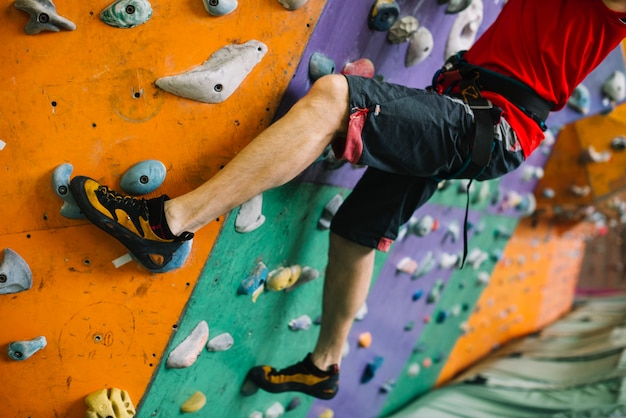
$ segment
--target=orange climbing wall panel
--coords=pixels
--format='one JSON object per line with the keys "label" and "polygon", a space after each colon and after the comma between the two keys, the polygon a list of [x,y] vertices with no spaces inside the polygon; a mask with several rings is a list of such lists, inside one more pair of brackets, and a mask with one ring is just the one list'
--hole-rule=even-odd
{"label": "orange climbing wall panel", "polygon": [[[117,387],[128,390],[135,404],[139,402],[207,258],[220,227],[221,219],[197,234],[189,261],[183,269],[159,275],[151,274],[133,262],[116,269],[111,261],[127,253],[120,244],[83,220],[69,220],[58,214],[62,203],[51,188],[51,173],[61,163],[72,163],[75,174],[86,174],[117,188],[122,174],[132,165],[146,159],[160,159],[167,167],[166,181],[155,194],[179,195],[204,182],[230,160],[253,136],[269,124],[325,2],[313,0],[291,13],[274,0],[242,4],[232,14],[217,18],[208,15],[200,1],[153,1],[153,16],[146,24],[130,29],[116,29],[101,22],[98,15],[111,1],[55,2],[59,14],[76,23],[76,31],[26,35],[23,30],[29,16],[5,1],[0,16],[0,39],[4,39],[0,60],[0,138],[6,145],[0,152],[0,194],[4,203],[0,210],[0,249],[11,248],[24,258],[33,272],[33,289],[13,295],[0,295],[0,346],[6,351],[9,342],[45,336],[49,345],[25,361],[17,362],[0,355],[0,376],[4,389],[0,391],[0,401],[11,416],[85,416],[84,396],[105,387]],[[256,39],[268,45],[268,53],[226,102],[216,105],[197,103],[160,91],[153,83],[159,77],[184,72],[206,61],[219,47]]]}
{"label": "orange climbing wall panel", "polygon": [[512,339],[538,330],[570,309],[573,297],[580,266],[585,234],[583,226],[568,230],[562,230],[544,221],[533,224],[531,220],[525,219],[520,222],[493,272],[489,283],[478,301],[474,312],[467,323],[467,333],[459,338],[449,358],[438,379],[438,385],[445,383],[457,373],[491,352],[491,350]]}

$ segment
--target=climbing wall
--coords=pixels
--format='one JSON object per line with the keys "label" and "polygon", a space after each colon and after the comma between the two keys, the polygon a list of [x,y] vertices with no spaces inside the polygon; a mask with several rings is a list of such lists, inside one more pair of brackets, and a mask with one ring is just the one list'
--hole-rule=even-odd
{"label": "climbing wall", "polygon": [[[414,217],[404,235],[389,252],[377,254],[371,293],[349,337],[338,397],[327,402],[292,393],[241,395],[240,389],[249,367],[266,362],[281,368],[301,359],[313,346],[317,335],[329,231],[319,222],[327,204],[338,197],[345,198],[363,173],[363,168],[332,164],[322,157],[294,181],[262,195],[264,224],[249,233],[235,232],[236,211],[221,217],[197,234],[187,263],[181,269],[161,274],[150,273],[124,258],[125,249],[83,219],[70,219],[60,213],[64,203],[52,178],[62,164],[74,174],[87,174],[116,188],[133,164],[150,159],[161,161],[167,169],[164,183],[152,194],[180,195],[210,178],[275,117],[279,117],[310,88],[309,62],[316,52],[333,62],[334,72],[363,57],[372,60],[377,78],[424,88],[443,60],[446,41],[459,14],[445,14],[446,5],[399,0],[400,16],[412,16],[434,36],[431,53],[417,64],[406,66],[407,43],[391,44],[385,31],[372,30],[367,24],[372,4],[354,0],[310,1],[292,12],[273,0],[253,5],[242,4],[226,16],[209,15],[201,2],[153,4],[151,18],[133,28],[117,28],[100,21],[99,14],[110,3],[56,4],[58,14],[75,24],[76,29],[27,35],[24,31],[30,16],[7,2],[0,27],[2,38],[10,40],[1,54],[0,156],[3,166],[1,187],[11,204],[3,205],[0,249],[10,249],[28,264],[32,277],[31,289],[1,296],[2,344],[8,351],[10,343],[46,336],[47,346],[21,362],[3,356],[0,376],[12,390],[0,392],[10,416],[85,416],[85,396],[107,387],[127,390],[141,417],[182,417],[181,405],[196,392],[203,393],[207,403],[195,416],[222,417],[275,416],[269,411],[287,407],[289,416],[375,417],[392,413],[509,339],[542,327],[570,308],[584,234],[530,218],[530,197],[569,124],[583,116],[570,108],[549,117],[556,141],[545,144],[516,172],[494,181],[469,185],[461,181],[448,182]],[[191,70],[224,46],[241,44],[253,39],[262,42],[268,51],[224,102],[204,103],[176,96],[154,85],[157,79]],[[318,273],[317,278],[288,292],[266,290],[251,296],[239,288],[261,263],[270,271],[296,265]],[[167,367],[166,359],[199,325],[207,323],[210,339],[228,332],[234,345],[224,352],[203,349],[194,363],[182,368]],[[462,271],[454,266],[463,249],[462,232],[466,198],[471,203],[468,219],[470,257]],[[613,69],[624,67],[619,49],[590,79],[595,86]],[[498,14],[502,2],[485,0],[481,33]],[[600,99],[592,101],[591,113],[606,110]]]}

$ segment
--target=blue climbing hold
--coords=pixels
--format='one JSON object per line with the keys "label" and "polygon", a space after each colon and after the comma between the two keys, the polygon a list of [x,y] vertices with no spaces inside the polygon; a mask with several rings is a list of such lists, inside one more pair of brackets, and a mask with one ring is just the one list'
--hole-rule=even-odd
{"label": "blue climbing hold", "polygon": [[415,301],[419,300],[423,295],[423,291],[422,290],[418,290],[414,292],[412,296],[412,300]]}
{"label": "blue climbing hold", "polygon": [[47,344],[46,338],[43,335],[32,340],[24,341],[16,341],[9,344],[8,349],[8,355],[12,360],[21,361],[25,360],[29,358],[35,353],[40,350],[44,348]]}
{"label": "blue climbing hold", "polygon": [[370,29],[378,31],[388,31],[398,18],[400,13],[399,4],[394,0],[376,0],[371,9],[368,24]]}
{"label": "blue climbing hold", "polygon": [[377,371],[382,365],[384,359],[380,356],[376,356],[374,360],[367,364],[366,368],[365,368],[360,380],[362,384],[367,383],[372,380],[375,375]]}
{"label": "blue climbing hold", "polygon": [[241,295],[249,295],[253,294],[256,290],[263,286],[267,279],[268,275],[268,270],[263,262],[259,262],[252,272],[241,282],[238,288],[237,293]]}
{"label": "blue climbing hold", "polygon": [[84,214],[82,213],[69,189],[70,177],[73,170],[73,166],[67,162],[56,167],[53,172],[51,181],[52,183],[52,187],[56,195],[64,201],[64,202],[60,210],[61,215],[70,219],[80,219],[85,218]]}
{"label": "blue climbing hold", "polygon": [[[171,271],[177,269],[181,267],[185,264],[188,257],[191,251],[193,239],[184,242],[172,255],[172,259],[166,264],[159,269],[155,269],[149,268],[145,266],[148,270],[154,273],[163,273]],[[143,265],[140,260],[135,257],[131,252],[130,254],[131,258],[132,258],[137,262]]]}
{"label": "blue climbing hold", "polygon": [[157,160],[146,160],[136,164],[129,168],[120,181],[120,186],[126,193],[134,195],[140,195],[147,194],[157,189],[164,181],[166,174],[166,168],[164,164]]}
{"label": "blue climbing hold", "polygon": [[584,84],[579,84],[575,89],[571,96],[568,100],[567,104],[572,108],[579,112],[579,113],[586,114],[590,111],[591,103],[591,95],[588,89]]}
{"label": "blue climbing hold", "polygon": [[2,252],[2,256],[0,259],[0,294],[11,294],[21,292],[30,289],[32,286],[32,273],[29,266],[23,258],[18,253],[6,247]]}
{"label": "blue climbing hold", "polygon": [[311,55],[309,62],[309,76],[312,81],[315,81],[325,75],[333,74],[335,71],[335,62],[330,58],[320,53],[316,52]]}

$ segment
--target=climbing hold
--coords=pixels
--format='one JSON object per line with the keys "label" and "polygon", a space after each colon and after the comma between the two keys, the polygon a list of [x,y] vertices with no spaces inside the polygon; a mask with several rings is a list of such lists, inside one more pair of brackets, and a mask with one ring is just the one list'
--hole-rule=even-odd
{"label": "climbing hold", "polygon": [[239,211],[235,220],[235,228],[236,232],[245,233],[253,231],[261,226],[266,220],[265,216],[261,213],[262,209],[262,194],[259,194],[254,197],[240,206]]}
{"label": "climbing hold", "polygon": [[85,402],[88,408],[86,415],[87,418],[130,418],[134,417],[136,412],[133,404],[127,391],[116,388],[107,388],[92,393],[85,397]]}
{"label": "climbing hold", "polygon": [[292,11],[296,10],[300,8],[306,4],[308,0],[278,0],[279,3],[286,9],[290,11]]}
{"label": "climbing hold", "polygon": [[[158,269],[147,269],[154,273],[163,273],[171,271],[177,269],[181,267],[185,264],[188,257],[190,255],[193,243],[193,239],[186,241],[172,254],[172,259],[164,266]],[[134,257],[132,253],[130,255],[134,260],[143,265],[140,260]]]}
{"label": "climbing hold", "polygon": [[304,314],[297,318],[293,319],[289,322],[289,328],[293,331],[307,330],[311,327],[312,323],[311,319],[308,315]]}
{"label": "climbing hold", "polygon": [[542,197],[548,199],[553,199],[556,195],[556,191],[555,193],[554,189],[549,188],[545,188],[542,192]]}
{"label": "climbing hold", "polygon": [[390,379],[387,381],[381,386],[379,391],[382,393],[388,393],[392,391],[396,383],[394,379]]}
{"label": "climbing hold", "polygon": [[202,350],[207,342],[209,335],[209,328],[207,322],[203,320],[199,323],[185,339],[170,353],[166,362],[166,367],[171,368],[185,368],[191,366],[200,354]]}
{"label": "climbing hold", "polygon": [[467,263],[471,265],[475,270],[479,269],[483,262],[485,262],[489,257],[488,253],[478,248],[473,248],[469,253],[466,258]]}
{"label": "climbing hold", "polygon": [[544,174],[544,172],[543,168],[539,166],[525,165],[524,166],[521,177],[523,181],[528,181],[535,180],[543,178]]}
{"label": "climbing hold", "polygon": [[319,416],[318,418],[334,418],[334,413],[332,409],[326,408]]}
{"label": "climbing hold", "polygon": [[346,63],[342,69],[341,74],[348,75],[355,75],[360,76],[366,78],[373,78],[375,74],[375,68],[373,63],[370,59],[366,58],[362,58],[355,61]]}
{"label": "climbing hold", "polygon": [[238,0],[203,0],[204,7],[209,14],[215,16],[224,16],[232,12],[237,8],[238,4]]}
{"label": "climbing hold", "polygon": [[586,149],[581,152],[581,158],[582,162],[587,162],[587,163],[591,162],[596,163],[607,162],[611,160],[612,154],[609,150],[601,152],[596,151],[592,145],[589,145]]}
{"label": "climbing hold", "polygon": [[428,368],[431,367],[432,363],[433,363],[431,359],[427,357],[422,362],[422,364],[424,368]]}
{"label": "climbing hold", "polygon": [[466,9],[472,2],[472,0],[450,0],[446,8],[446,14],[455,14],[460,12]]}
{"label": "climbing hold", "polygon": [[434,255],[432,251],[428,251],[425,255],[419,263],[418,261],[418,267],[412,276],[412,279],[416,279],[425,275],[432,271],[436,264]]}
{"label": "climbing hold", "polygon": [[435,283],[429,294],[427,298],[427,303],[434,303],[438,301],[441,295],[441,292],[444,286],[444,284],[443,280],[439,279],[435,282]]}
{"label": "climbing hold", "polygon": [[21,292],[30,289],[32,286],[32,273],[28,265],[22,257],[17,253],[9,248],[5,248],[2,253],[2,258],[0,264],[0,294],[11,294]]}
{"label": "climbing hold", "polygon": [[265,284],[265,288],[272,291],[280,291],[290,287],[297,281],[303,269],[297,264],[289,267],[281,267],[270,272],[267,279]]}
{"label": "climbing hold", "polygon": [[201,391],[197,391],[189,397],[181,406],[180,410],[184,413],[190,413],[197,412],[205,406],[206,402],[206,397]]}
{"label": "climbing hold", "polygon": [[155,81],[156,85],[162,89],[178,96],[206,103],[220,103],[229,98],[252,70],[261,60],[267,52],[267,46],[256,40],[251,40],[243,44],[233,44],[225,46],[212,54],[209,59],[201,65],[181,74],[163,77]]}
{"label": "climbing hold", "polygon": [[120,186],[124,192],[134,195],[141,195],[150,193],[160,187],[165,179],[166,173],[166,168],[164,164],[157,160],[145,160],[130,167],[121,178],[120,182]]}
{"label": "climbing hold", "polygon": [[358,338],[358,346],[362,348],[367,348],[371,345],[372,341],[372,336],[370,332],[365,332],[361,334],[360,334]]}
{"label": "climbing hold", "polygon": [[152,17],[152,8],[150,2],[146,0],[118,0],[105,8],[100,14],[100,20],[111,26],[119,28],[133,28],[146,22]]}
{"label": "climbing hold", "polygon": [[439,323],[443,323],[450,315],[448,311],[441,310],[443,311],[439,311],[436,318],[436,322]]}
{"label": "climbing hold", "polygon": [[350,345],[348,341],[345,341],[343,346],[342,349],[342,355],[341,353],[342,358],[345,358],[350,352]]}
{"label": "climbing hold", "polygon": [[343,198],[340,194],[336,194],[325,206],[321,217],[318,222],[318,228],[324,230],[330,228],[331,221],[336,213],[343,202]]}
{"label": "climbing hold", "polygon": [[40,350],[44,348],[47,344],[46,338],[44,336],[40,336],[32,340],[11,342],[8,347],[8,357],[14,360],[19,361],[25,360],[29,358],[35,353]]}
{"label": "climbing hold", "polygon": [[420,366],[418,363],[414,363],[410,364],[407,370],[407,375],[410,377],[416,377],[420,372],[421,367]]}
{"label": "climbing hold", "polygon": [[571,184],[568,189],[571,194],[577,197],[585,197],[591,193],[591,189],[590,186],[586,185],[582,186],[574,184]]}
{"label": "climbing hold", "polygon": [[626,149],[626,137],[621,135],[618,135],[611,140],[611,148],[616,151],[622,151]]}
{"label": "climbing hold", "polygon": [[82,213],[69,189],[70,177],[73,170],[73,166],[67,162],[56,167],[52,176],[52,187],[56,195],[64,201],[64,203],[60,210],[61,215],[70,219],[80,219],[85,218],[84,214]]}
{"label": "climbing hold", "polygon": [[489,285],[490,277],[488,273],[483,271],[478,274],[477,279],[478,283],[482,285],[487,285],[488,283]]}
{"label": "climbing hold", "polygon": [[451,238],[451,242],[454,243],[459,239],[460,233],[460,227],[459,223],[455,220],[454,220],[449,223],[449,224],[447,229],[442,238],[442,243],[446,241],[449,236]]}
{"label": "climbing hold", "polygon": [[396,266],[396,271],[401,272],[409,274],[413,274],[417,268],[418,266],[417,262],[409,257],[403,257],[398,263]]}
{"label": "climbing hold", "polygon": [[55,6],[51,0],[16,0],[14,4],[15,8],[28,13],[30,18],[24,29],[27,34],[32,35],[37,34],[43,31],[48,31],[57,32],[63,29],[72,31],[76,29],[75,24],[69,20],[57,14]]}
{"label": "climbing hold", "polygon": [[372,380],[379,368],[382,366],[384,358],[381,356],[376,356],[373,361],[369,362],[366,366],[361,377],[360,382],[363,384],[367,383]]}
{"label": "climbing hold", "polygon": [[263,413],[259,411],[254,411],[247,417],[250,418],[263,418]]}
{"label": "climbing hold", "polygon": [[398,18],[400,11],[398,3],[394,0],[375,0],[370,12],[368,23],[370,29],[378,31],[388,31]]}
{"label": "climbing hold", "polygon": [[295,409],[299,407],[300,406],[302,402],[300,398],[297,396],[293,397],[286,407],[286,411],[290,411]]}
{"label": "climbing hold", "polygon": [[325,75],[333,74],[335,71],[335,65],[334,61],[330,58],[318,52],[316,52],[311,55],[309,62],[309,76],[311,81],[315,81]]}
{"label": "climbing hold", "polygon": [[285,292],[289,292],[296,288],[313,280],[319,277],[319,271],[310,267],[307,266],[303,267],[299,277],[294,284],[289,287],[285,288]]}
{"label": "climbing hold", "polygon": [[254,269],[241,283],[238,288],[237,293],[243,295],[249,295],[254,293],[258,289],[262,288],[266,281],[268,276],[268,272],[267,268],[263,262],[259,262]]}
{"label": "climbing hold", "polygon": [[439,257],[439,267],[442,269],[448,269],[460,266],[461,257],[457,254],[442,252]]}
{"label": "climbing hold", "polygon": [[622,102],[626,97],[626,78],[625,74],[621,71],[614,71],[609,77],[602,85],[602,92],[606,99],[608,99],[611,103]]}
{"label": "climbing hold", "polygon": [[397,20],[396,20],[389,30],[387,38],[390,42],[394,44],[398,44],[403,43],[409,40],[413,34],[417,31],[419,25],[418,21],[415,17],[411,16],[405,16]]}
{"label": "climbing hold", "polygon": [[265,411],[264,418],[277,418],[281,417],[284,413],[285,412],[284,408],[280,402],[276,402],[273,404]]}
{"label": "climbing hold", "polygon": [[355,315],[355,321],[360,321],[364,319],[368,312],[367,302],[364,302]]}
{"label": "climbing hold", "polygon": [[211,352],[227,351],[232,347],[234,343],[234,339],[230,333],[225,332],[225,333],[220,334],[210,340],[207,344],[207,350]]}
{"label": "climbing hold", "polygon": [[412,296],[412,300],[415,301],[419,300],[423,296],[423,292],[422,290],[418,290],[414,292],[413,292]]}
{"label": "climbing hold", "polygon": [[472,0],[470,6],[458,14],[451,28],[446,47],[444,60],[463,50],[469,50],[476,38],[478,30],[483,20],[483,4],[482,0]]}
{"label": "climbing hold", "polygon": [[413,321],[409,321],[406,325],[405,323],[404,330],[406,331],[410,331],[414,328],[415,324],[415,322]]}
{"label": "climbing hold", "polygon": [[502,226],[497,226],[493,233],[494,238],[499,239],[497,238],[507,239],[511,238],[511,232],[506,228]]}
{"label": "climbing hold", "polygon": [[567,105],[580,113],[585,114],[589,113],[591,105],[591,96],[589,91],[587,87],[583,84],[579,84],[574,90],[571,96],[568,100]]}
{"label": "climbing hold", "polygon": [[407,50],[405,60],[405,66],[410,67],[424,61],[432,52],[434,44],[434,39],[432,34],[426,27],[420,27],[411,37],[409,40],[409,44]]}
{"label": "climbing hold", "polygon": [[427,235],[438,228],[438,223],[431,215],[426,215],[420,218],[411,217],[407,223],[403,226],[399,234],[398,239],[400,240],[404,238],[407,234],[411,234],[419,237],[423,237]]}

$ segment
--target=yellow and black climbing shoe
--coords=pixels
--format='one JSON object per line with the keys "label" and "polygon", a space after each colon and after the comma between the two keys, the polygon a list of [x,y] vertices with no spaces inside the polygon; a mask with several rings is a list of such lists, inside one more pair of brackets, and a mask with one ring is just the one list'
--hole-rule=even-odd
{"label": "yellow and black climbing shoe", "polygon": [[325,371],[320,369],[315,366],[311,359],[310,352],[302,361],[284,369],[278,371],[270,366],[255,366],[249,372],[247,378],[263,390],[274,393],[289,391],[296,391],[304,393],[320,399],[330,399],[334,397],[338,391],[339,375],[339,370],[337,365],[332,365]]}
{"label": "yellow and black climbing shoe", "polygon": [[166,267],[171,261],[179,247],[193,238],[193,233],[185,232],[178,236],[173,236],[169,230],[164,218],[163,206],[168,197],[164,195],[158,198],[148,200],[141,198],[120,195],[90,178],[82,176],[76,176],[70,183],[70,189],[78,205],[83,213],[90,221],[122,243],[129,251],[132,257],[148,269],[154,271],[167,271]]}

